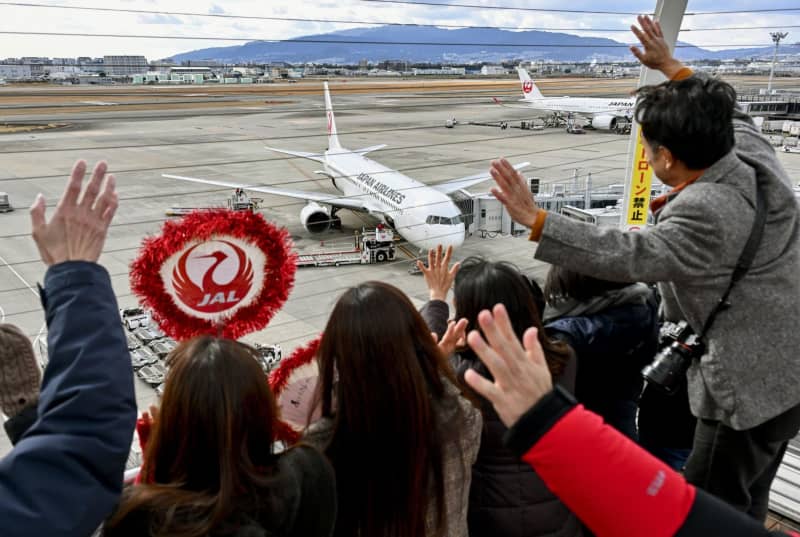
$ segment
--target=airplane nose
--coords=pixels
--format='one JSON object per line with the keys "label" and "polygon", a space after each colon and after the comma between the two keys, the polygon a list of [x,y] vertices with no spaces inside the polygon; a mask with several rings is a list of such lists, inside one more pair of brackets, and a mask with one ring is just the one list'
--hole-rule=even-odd
{"label": "airplane nose", "polygon": [[465,234],[464,229],[461,227],[460,231],[448,234],[442,238],[441,243],[444,249],[451,246],[455,249],[459,248],[464,242]]}

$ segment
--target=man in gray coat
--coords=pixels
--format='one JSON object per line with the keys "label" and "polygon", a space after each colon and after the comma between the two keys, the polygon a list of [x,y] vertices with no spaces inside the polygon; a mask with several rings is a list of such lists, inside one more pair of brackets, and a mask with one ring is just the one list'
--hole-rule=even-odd
{"label": "man in gray coat", "polygon": [[634,233],[585,224],[538,209],[522,177],[504,160],[493,162],[491,173],[498,186],[493,191],[516,221],[532,229],[530,239],[537,242],[536,258],[608,280],[658,282],[663,299],[666,321],[686,320],[697,334],[725,292],[754,224],[757,180],[766,196],[767,217],[762,240],[749,271],[733,288],[728,300],[730,307],[721,310],[705,339],[708,348],[700,360],[694,360],[688,373],[691,410],[699,418],[694,445],[685,473],[688,480],[762,521],[766,517],[769,489],[788,443],[800,427],[800,217],[790,181],[769,144],[746,117],[736,113],[735,91],[726,83],[697,76],[671,57],[658,24],[640,17],[641,31],[635,31],[646,50],[634,52],[646,66],[661,70],[672,81],[641,90],[636,112],[648,161],[660,180],[674,189],[653,204],[656,225]]}

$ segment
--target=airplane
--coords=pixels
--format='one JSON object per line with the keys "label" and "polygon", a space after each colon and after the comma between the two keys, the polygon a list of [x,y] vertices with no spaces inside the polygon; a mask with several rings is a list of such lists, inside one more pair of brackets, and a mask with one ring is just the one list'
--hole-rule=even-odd
{"label": "airplane", "polygon": [[[340,209],[369,213],[381,219],[409,243],[425,252],[440,245],[459,247],[465,239],[465,219],[450,195],[490,179],[489,171],[432,185],[422,183],[366,157],[368,153],[384,148],[385,144],[350,150],[342,147],[338,137],[334,114],[327,82],[324,82],[324,94],[327,120],[328,148],[322,154],[265,147],[271,151],[311,160],[323,164],[324,170],[315,172],[330,179],[339,194],[289,189],[263,185],[253,185],[167,174],[162,177],[186,181],[242,189],[303,200],[307,203],[300,212],[301,223],[308,232],[321,233],[340,223],[337,213]],[[519,171],[531,163],[525,162],[513,166]]]}
{"label": "airplane", "polygon": [[636,101],[636,98],[616,98],[612,99],[588,97],[544,97],[525,69],[517,68],[523,93],[525,107],[557,114],[574,114],[587,117],[591,122],[592,127],[599,130],[614,130],[621,118],[629,120],[632,116]]}

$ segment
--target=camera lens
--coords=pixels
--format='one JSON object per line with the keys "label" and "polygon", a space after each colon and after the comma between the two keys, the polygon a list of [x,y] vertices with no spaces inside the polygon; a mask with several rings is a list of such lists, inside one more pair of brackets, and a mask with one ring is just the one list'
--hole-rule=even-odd
{"label": "camera lens", "polygon": [[652,363],[644,367],[642,371],[642,375],[649,383],[653,384],[669,394],[674,393],[679,387],[691,363],[692,349],[675,340],[672,344],[658,353]]}

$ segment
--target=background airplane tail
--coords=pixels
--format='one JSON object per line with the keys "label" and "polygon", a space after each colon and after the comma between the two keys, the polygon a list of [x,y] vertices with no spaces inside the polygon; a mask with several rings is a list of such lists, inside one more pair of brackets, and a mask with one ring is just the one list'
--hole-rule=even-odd
{"label": "background airplane tail", "polygon": [[342,149],[338,138],[333,109],[331,100],[327,80],[324,84],[324,92],[327,121],[328,143],[328,150],[338,149]]}
{"label": "background airplane tail", "polygon": [[531,78],[526,70],[522,68],[518,68],[518,72],[523,92],[523,96],[525,100],[532,100],[543,99],[544,97],[539,90]]}

